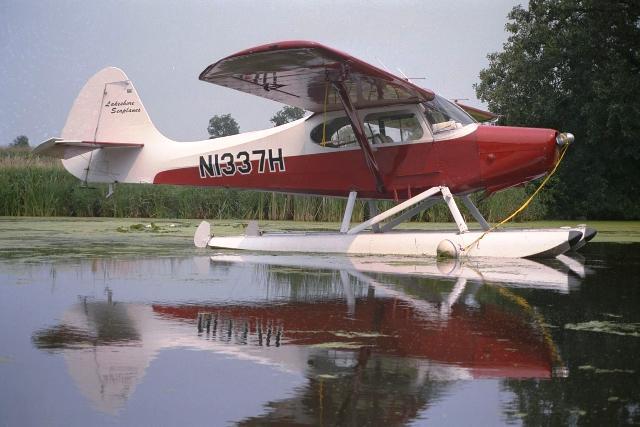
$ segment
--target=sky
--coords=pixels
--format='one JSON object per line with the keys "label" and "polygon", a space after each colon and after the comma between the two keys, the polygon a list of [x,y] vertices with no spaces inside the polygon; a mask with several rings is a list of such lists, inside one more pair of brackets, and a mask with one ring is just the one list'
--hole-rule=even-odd
{"label": "sky", "polygon": [[487,54],[500,50],[507,37],[505,30],[506,14],[521,1],[501,0],[330,1],[283,1],[199,1],[139,0],[118,1],[48,0],[0,0],[0,145],[8,145],[17,135],[26,135],[33,146],[49,138],[59,136],[73,101],[87,79],[107,65],[122,68],[135,86],[154,124],[168,138],[183,141],[207,139],[207,122],[213,115],[230,113],[238,122],[242,132],[272,127],[269,120],[282,104],[200,81],[197,76],[210,64],[232,53],[266,43],[285,40],[313,40],[340,50],[397,74],[399,69],[410,77],[425,77],[413,82],[431,89],[448,98],[467,99],[470,106],[484,106],[476,99],[473,84],[478,82],[479,71],[488,65]]}

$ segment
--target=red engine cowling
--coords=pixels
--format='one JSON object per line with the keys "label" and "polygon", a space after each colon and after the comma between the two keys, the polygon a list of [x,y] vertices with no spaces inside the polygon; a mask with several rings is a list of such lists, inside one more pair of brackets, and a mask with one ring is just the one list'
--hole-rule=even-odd
{"label": "red engine cowling", "polygon": [[488,194],[510,187],[528,182],[545,174],[553,168],[558,155],[558,146],[556,142],[557,131],[552,129],[486,126],[479,126],[476,134],[480,165],[480,173],[482,184]]}

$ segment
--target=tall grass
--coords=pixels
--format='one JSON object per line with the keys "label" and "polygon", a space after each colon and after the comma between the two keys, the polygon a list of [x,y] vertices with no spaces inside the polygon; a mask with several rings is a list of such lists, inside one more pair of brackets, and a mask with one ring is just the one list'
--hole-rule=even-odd
{"label": "tall grass", "polygon": [[[266,192],[242,191],[214,188],[128,184],[118,184],[114,195],[107,199],[107,185],[101,184],[85,187],[75,178],[66,172],[58,160],[36,156],[27,151],[0,148],[0,216],[74,216],[168,218],[238,219],[317,221],[337,222],[341,220],[346,203],[344,199],[304,196],[296,196]],[[514,188],[494,195],[476,203],[489,222],[497,222],[520,206],[530,192],[531,188]],[[543,192],[518,219],[523,220],[544,219],[550,198]],[[413,218],[418,221],[446,222],[452,220],[445,204],[440,204]],[[358,202],[355,207],[352,221],[360,221],[369,216],[367,203]],[[394,202],[378,202],[379,211],[391,207]],[[471,219],[464,206],[460,203],[460,207],[465,217]]]}

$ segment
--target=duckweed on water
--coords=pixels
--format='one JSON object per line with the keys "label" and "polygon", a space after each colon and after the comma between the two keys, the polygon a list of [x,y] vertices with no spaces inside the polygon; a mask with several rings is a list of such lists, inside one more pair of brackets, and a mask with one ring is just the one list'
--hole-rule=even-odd
{"label": "duckweed on water", "polygon": [[146,232],[160,232],[162,229],[154,223],[147,224],[147,225],[139,223],[137,224],[133,224],[128,227],[121,226],[117,228],[117,232],[133,232],[137,231]]}
{"label": "duckweed on water", "polygon": [[315,344],[311,346],[312,348],[335,349],[348,349],[346,350],[352,349],[356,350],[367,346],[363,346],[361,343],[353,342],[327,342],[325,343]]}
{"label": "duckweed on water", "polygon": [[[135,221],[120,219],[96,218],[0,218],[0,259],[24,260],[29,262],[50,261],[56,258],[70,259],[75,258],[81,259],[107,256],[154,255],[209,254],[207,250],[196,250],[193,246],[193,235],[197,222],[153,220],[153,224],[161,230],[153,232],[154,227],[149,227],[152,221]],[[231,234],[230,230],[214,227],[216,234]],[[143,227],[130,227],[139,223]]]}
{"label": "duckweed on water", "polygon": [[603,313],[603,315],[608,317],[615,318],[621,318],[624,316],[620,315],[619,315],[611,313]]}
{"label": "duckweed on water", "polygon": [[179,227],[189,227],[192,225],[189,223],[171,223],[161,226],[153,222],[148,224],[140,223],[133,224],[128,227],[122,226],[117,227],[116,231],[123,233],[134,232],[141,232],[164,233],[168,233],[177,232]]}
{"label": "duckweed on water", "polygon": [[321,379],[337,379],[338,377],[337,375],[323,374],[319,374],[321,375],[317,375],[316,378]]}
{"label": "duckweed on water", "polygon": [[589,365],[583,365],[578,367],[579,370],[586,371],[590,371],[596,374],[613,374],[617,373],[630,374],[634,374],[635,372],[634,370],[626,369],[605,369],[597,368],[593,366]]}
{"label": "duckweed on water", "polygon": [[346,338],[369,338],[388,337],[389,335],[382,334],[373,332],[368,333],[364,333],[352,332],[340,331],[342,332],[338,332],[334,333],[334,335],[339,337]]}
{"label": "duckweed on water", "polygon": [[573,324],[571,323],[565,324],[564,328],[569,330],[593,332],[605,333],[624,336],[640,337],[640,323],[619,323],[608,321],[590,321],[581,323]]}
{"label": "duckweed on water", "polygon": [[[271,269],[270,267],[270,272],[276,274],[282,274],[286,275],[289,274],[305,274],[307,270],[303,268],[293,267],[272,267]],[[328,272],[330,273],[316,273],[316,275],[331,275],[332,273]]]}

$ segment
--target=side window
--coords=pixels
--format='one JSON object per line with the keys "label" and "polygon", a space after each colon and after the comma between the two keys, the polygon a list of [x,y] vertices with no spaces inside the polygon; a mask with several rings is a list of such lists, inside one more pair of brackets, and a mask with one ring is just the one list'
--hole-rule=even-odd
{"label": "side window", "polygon": [[[378,144],[402,142],[407,142],[420,139],[423,135],[423,130],[414,113],[403,111],[393,111],[368,114],[364,120],[364,129],[368,140],[374,144]],[[357,142],[348,117],[337,117],[317,126],[310,133],[311,138],[315,143],[332,148],[357,146]]]}
{"label": "side window", "polygon": [[420,139],[423,135],[423,130],[415,114],[408,112],[401,112],[396,111],[392,112],[387,112],[373,113],[366,116],[364,120],[365,129],[369,131],[370,135],[367,135],[374,144],[398,142],[407,142]]}
{"label": "side window", "polygon": [[314,142],[324,146],[336,148],[341,147],[356,146],[357,142],[350,122],[347,117],[340,117],[329,120],[315,127],[311,132],[311,138]]}

